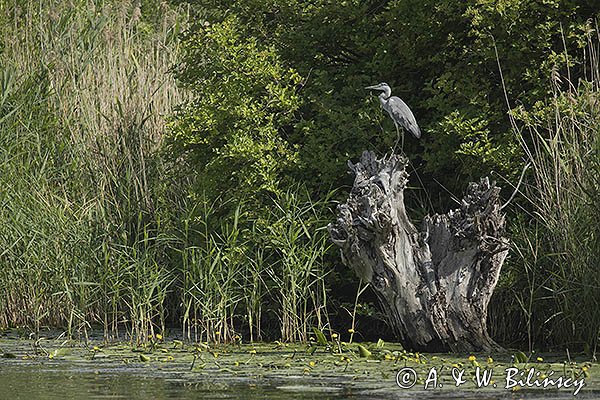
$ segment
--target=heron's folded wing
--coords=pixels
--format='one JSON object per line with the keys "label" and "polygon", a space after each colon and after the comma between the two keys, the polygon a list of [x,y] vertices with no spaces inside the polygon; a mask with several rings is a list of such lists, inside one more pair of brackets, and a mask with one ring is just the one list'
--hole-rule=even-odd
{"label": "heron's folded wing", "polygon": [[393,96],[388,100],[386,109],[391,116],[394,121],[399,125],[410,132],[415,138],[421,138],[421,133],[420,129],[412,112],[406,104],[400,98]]}

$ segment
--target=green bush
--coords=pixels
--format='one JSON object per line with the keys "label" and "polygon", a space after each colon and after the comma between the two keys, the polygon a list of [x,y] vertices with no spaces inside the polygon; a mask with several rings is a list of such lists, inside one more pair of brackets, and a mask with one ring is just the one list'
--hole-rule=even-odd
{"label": "green bush", "polygon": [[197,185],[203,193],[228,193],[228,197],[240,199],[260,193],[279,193],[284,171],[290,168],[295,163],[296,152],[286,139],[286,127],[290,128],[301,101],[294,89],[300,81],[300,77],[293,69],[284,67],[273,48],[252,37],[246,37],[238,19],[229,15],[225,20],[211,24],[207,22],[186,35],[182,44],[185,51],[177,75],[182,85],[192,93],[192,98],[181,107],[174,117],[168,139],[172,153],[177,157],[184,157],[189,169],[198,180]]}
{"label": "green bush", "polygon": [[[583,3],[561,0],[492,2],[480,0],[440,2],[426,1],[359,2],[297,1],[258,1],[230,0],[217,3],[199,0],[191,2],[199,12],[199,22],[189,36],[204,38],[202,42],[188,42],[188,49],[205,46],[200,52],[189,53],[183,68],[189,70],[203,99],[190,114],[208,127],[202,106],[219,103],[219,112],[208,107],[211,118],[224,122],[228,106],[247,96],[262,105],[268,82],[258,76],[256,82],[261,88],[258,92],[244,84],[229,90],[230,80],[239,81],[232,65],[230,73],[223,67],[227,48],[240,49],[240,39],[234,39],[228,44],[214,42],[203,24],[211,24],[219,33],[233,21],[238,35],[242,35],[245,48],[265,49],[273,59],[273,68],[285,70],[293,67],[295,77],[287,92],[295,100],[287,120],[273,123],[283,147],[297,154],[291,173],[317,190],[346,185],[345,161],[357,157],[366,148],[388,153],[395,140],[395,131],[387,115],[378,110],[378,103],[363,87],[381,81],[390,83],[396,94],[408,101],[425,133],[421,142],[407,140],[406,149],[420,171],[426,170],[425,183],[435,199],[444,191],[430,178],[434,178],[455,193],[461,193],[465,180],[475,179],[494,170],[510,178],[518,177],[521,154],[518,138],[512,133],[507,111],[517,106],[528,108],[548,94],[547,78],[558,65],[560,74],[566,74],[564,53],[571,53],[570,62],[572,73],[581,68],[581,59],[573,56],[586,42],[586,34],[592,28],[588,20],[598,11]],[[206,132],[207,143],[197,143],[190,138],[183,140],[191,145],[207,145],[209,150],[201,153],[212,154],[230,140],[230,130],[237,130],[239,136],[251,125],[257,129],[265,123],[236,118],[226,127],[215,128],[224,136],[223,143],[215,143]],[[189,121],[191,129],[183,127],[188,132],[200,131]],[[288,163],[285,154],[278,157],[281,163]],[[221,88],[219,98],[214,94],[217,86]],[[246,64],[237,59],[242,71]],[[442,207],[448,198],[441,196]],[[204,168],[207,160],[198,163]]]}

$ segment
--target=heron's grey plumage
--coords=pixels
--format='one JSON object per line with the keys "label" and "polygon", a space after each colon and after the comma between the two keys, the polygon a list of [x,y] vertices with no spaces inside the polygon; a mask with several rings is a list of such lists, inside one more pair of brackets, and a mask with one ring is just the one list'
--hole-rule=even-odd
{"label": "heron's grey plumage", "polygon": [[388,113],[396,124],[401,126],[412,134],[417,139],[421,137],[421,131],[412,112],[403,100],[394,96],[386,100],[380,99],[382,106]]}
{"label": "heron's grey plumage", "polygon": [[366,89],[379,90],[383,92],[378,96],[382,107],[391,117],[398,131],[399,126],[411,133],[417,139],[421,137],[421,131],[412,112],[403,100],[395,96],[391,96],[391,89],[387,83],[381,83],[377,85],[366,87]]}

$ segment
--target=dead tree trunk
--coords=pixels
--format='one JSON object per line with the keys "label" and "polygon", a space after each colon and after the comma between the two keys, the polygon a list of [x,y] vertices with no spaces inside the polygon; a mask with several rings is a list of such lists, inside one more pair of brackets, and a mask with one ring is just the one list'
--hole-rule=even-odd
{"label": "dead tree trunk", "polygon": [[478,183],[470,183],[466,195],[459,208],[446,214],[425,217],[420,231],[411,223],[406,213],[403,194],[408,178],[406,170],[407,160],[397,155],[378,160],[372,152],[364,152],[359,163],[349,165],[356,178],[348,200],[338,207],[338,219],[328,226],[333,242],[341,248],[343,261],[362,279],[371,284],[378,296],[390,324],[404,345],[418,351],[459,351],[463,352],[496,351],[501,349],[489,336],[486,328],[487,306],[498,279],[502,264],[508,252],[508,240],[503,237],[504,220],[499,203],[499,189],[485,177]]}

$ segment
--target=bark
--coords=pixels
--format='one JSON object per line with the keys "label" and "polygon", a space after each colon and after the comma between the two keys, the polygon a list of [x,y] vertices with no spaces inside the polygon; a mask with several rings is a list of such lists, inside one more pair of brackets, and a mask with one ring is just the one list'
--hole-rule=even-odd
{"label": "bark", "polygon": [[434,352],[457,351],[463,352],[494,351],[502,350],[489,336],[486,329],[487,307],[498,279],[502,264],[508,253],[508,240],[503,237],[505,221],[499,202],[499,189],[485,177],[478,183],[469,183],[467,193],[459,208],[444,215],[425,216],[419,230],[413,225],[407,215],[404,203],[404,192],[408,178],[406,170],[407,160],[398,154],[378,160],[372,152],[364,152],[359,163],[348,165],[355,176],[354,184],[346,204],[338,205],[338,219],[328,227],[334,243],[341,248],[342,259],[362,279],[372,285],[383,307],[389,323],[396,333],[400,342],[413,350]]}

